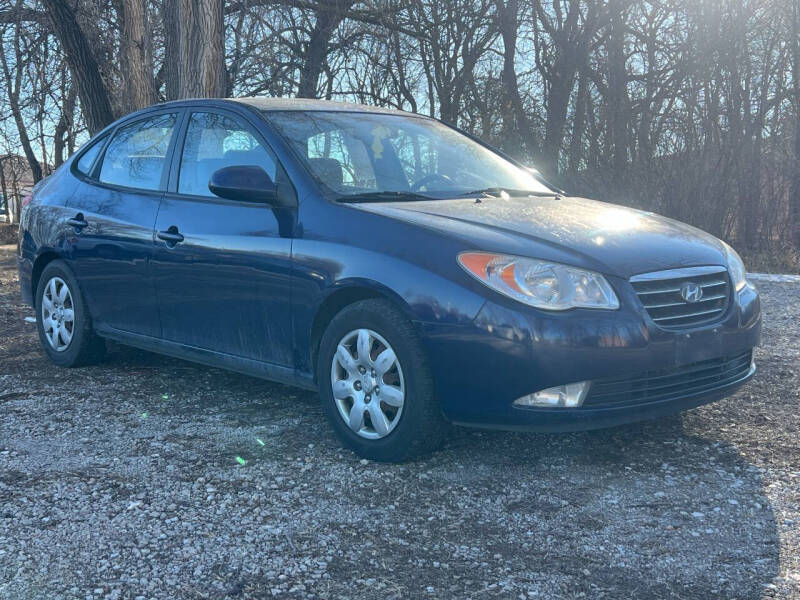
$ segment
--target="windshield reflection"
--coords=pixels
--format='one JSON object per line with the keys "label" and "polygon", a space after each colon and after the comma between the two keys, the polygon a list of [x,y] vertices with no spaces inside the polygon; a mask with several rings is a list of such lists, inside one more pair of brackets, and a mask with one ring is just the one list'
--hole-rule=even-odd
{"label": "windshield reflection", "polygon": [[498,190],[505,189],[535,194],[553,194],[551,190],[538,180],[532,171],[520,168],[454,129],[428,118],[409,115],[328,111],[267,111],[266,116],[277,128],[313,176],[328,192],[342,199],[352,196],[384,195],[384,199],[402,200],[404,196],[423,195],[432,199],[451,198],[467,195],[479,190]]}

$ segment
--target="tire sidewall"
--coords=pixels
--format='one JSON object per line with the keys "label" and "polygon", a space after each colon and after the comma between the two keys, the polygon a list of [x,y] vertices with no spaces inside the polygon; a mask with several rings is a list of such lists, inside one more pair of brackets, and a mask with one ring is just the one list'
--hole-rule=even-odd
{"label": "tire sidewall", "polygon": [[[81,291],[75,278],[70,270],[62,260],[55,260],[47,265],[40,276],[36,291],[35,304],[37,328],[41,345],[51,361],[60,366],[71,366],[77,362],[90,326]],[[66,350],[58,351],[52,348],[45,334],[41,308],[44,291],[48,282],[54,277],[60,277],[68,286],[73,302],[74,322],[73,335],[70,343]]]}
{"label": "tire sidewall", "polygon": [[[317,376],[323,408],[338,437],[359,455],[382,461],[402,460],[405,454],[412,455],[415,447],[419,445],[419,433],[426,430],[425,420],[429,418],[428,403],[433,402],[428,366],[421,354],[417,340],[409,336],[410,329],[398,328],[398,311],[386,303],[387,307],[396,313],[392,316],[358,304],[343,309],[331,322],[321,340],[317,369]],[[361,328],[371,329],[386,339],[396,354],[403,372],[405,387],[405,399],[399,422],[389,434],[380,439],[365,439],[352,431],[341,416],[332,393],[331,372],[332,360],[341,339],[352,331]]]}

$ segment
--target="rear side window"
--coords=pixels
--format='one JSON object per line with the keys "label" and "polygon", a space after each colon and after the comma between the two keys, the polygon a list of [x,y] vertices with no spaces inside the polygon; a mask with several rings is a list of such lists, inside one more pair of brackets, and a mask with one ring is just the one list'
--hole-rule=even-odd
{"label": "rear side window", "polygon": [[90,174],[92,166],[104,143],[108,136],[104,136],[94,141],[91,145],[82,155],[78,160],[76,164],[76,169],[80,172],[86,175]]}
{"label": "rear side window", "polygon": [[190,118],[181,159],[178,188],[178,193],[202,196],[214,196],[207,186],[213,172],[225,167],[247,165],[261,166],[275,182],[277,162],[272,152],[256,139],[245,124],[234,118],[223,114],[207,112],[195,112]]}
{"label": "rear side window", "polygon": [[162,172],[166,163],[166,156],[177,118],[175,113],[157,115],[122,127],[117,130],[108,146],[104,156],[99,178],[100,182],[147,190],[159,190]]}

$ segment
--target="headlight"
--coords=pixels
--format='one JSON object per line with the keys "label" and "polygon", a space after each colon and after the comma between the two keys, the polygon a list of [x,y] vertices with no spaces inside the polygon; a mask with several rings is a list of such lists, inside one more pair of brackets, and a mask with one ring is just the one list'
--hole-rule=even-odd
{"label": "headlight", "polygon": [[565,310],[578,307],[601,309],[619,309],[619,302],[613,290],[604,277],[600,274],[561,264],[534,259],[506,255],[478,252],[465,252],[458,255],[458,262],[466,271],[489,287],[503,294],[528,305],[547,310]]}
{"label": "headlight", "polygon": [[726,256],[728,265],[728,269],[735,291],[741,290],[747,283],[745,266],[741,258],[733,248],[727,244],[725,244]]}

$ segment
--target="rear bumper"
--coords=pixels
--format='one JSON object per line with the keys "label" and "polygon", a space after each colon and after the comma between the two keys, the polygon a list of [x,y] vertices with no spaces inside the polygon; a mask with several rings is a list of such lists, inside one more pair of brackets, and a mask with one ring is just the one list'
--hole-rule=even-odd
{"label": "rear bumper", "polygon": [[662,400],[613,406],[584,406],[580,408],[530,408],[513,406],[515,400],[537,391],[568,383],[634,376],[651,371],[677,369],[708,360],[745,353],[759,344],[761,329],[760,302],[755,288],[747,286],[735,294],[723,319],[716,323],[681,332],[665,331],[652,322],[635,297],[621,297],[622,309],[615,311],[575,310],[557,314],[526,309],[510,302],[487,302],[470,325],[451,326],[419,325],[432,364],[437,393],[443,413],[453,423],[478,427],[541,431],[564,431],[594,429],[647,419],[681,411],[714,401],[731,394],[755,374],[752,368],[736,381],[727,380],[719,387]]}
{"label": "rear bumper", "polygon": [[17,260],[17,264],[20,289],[23,302],[31,306],[34,306],[34,300],[32,290],[32,262],[24,257],[18,255]]}

